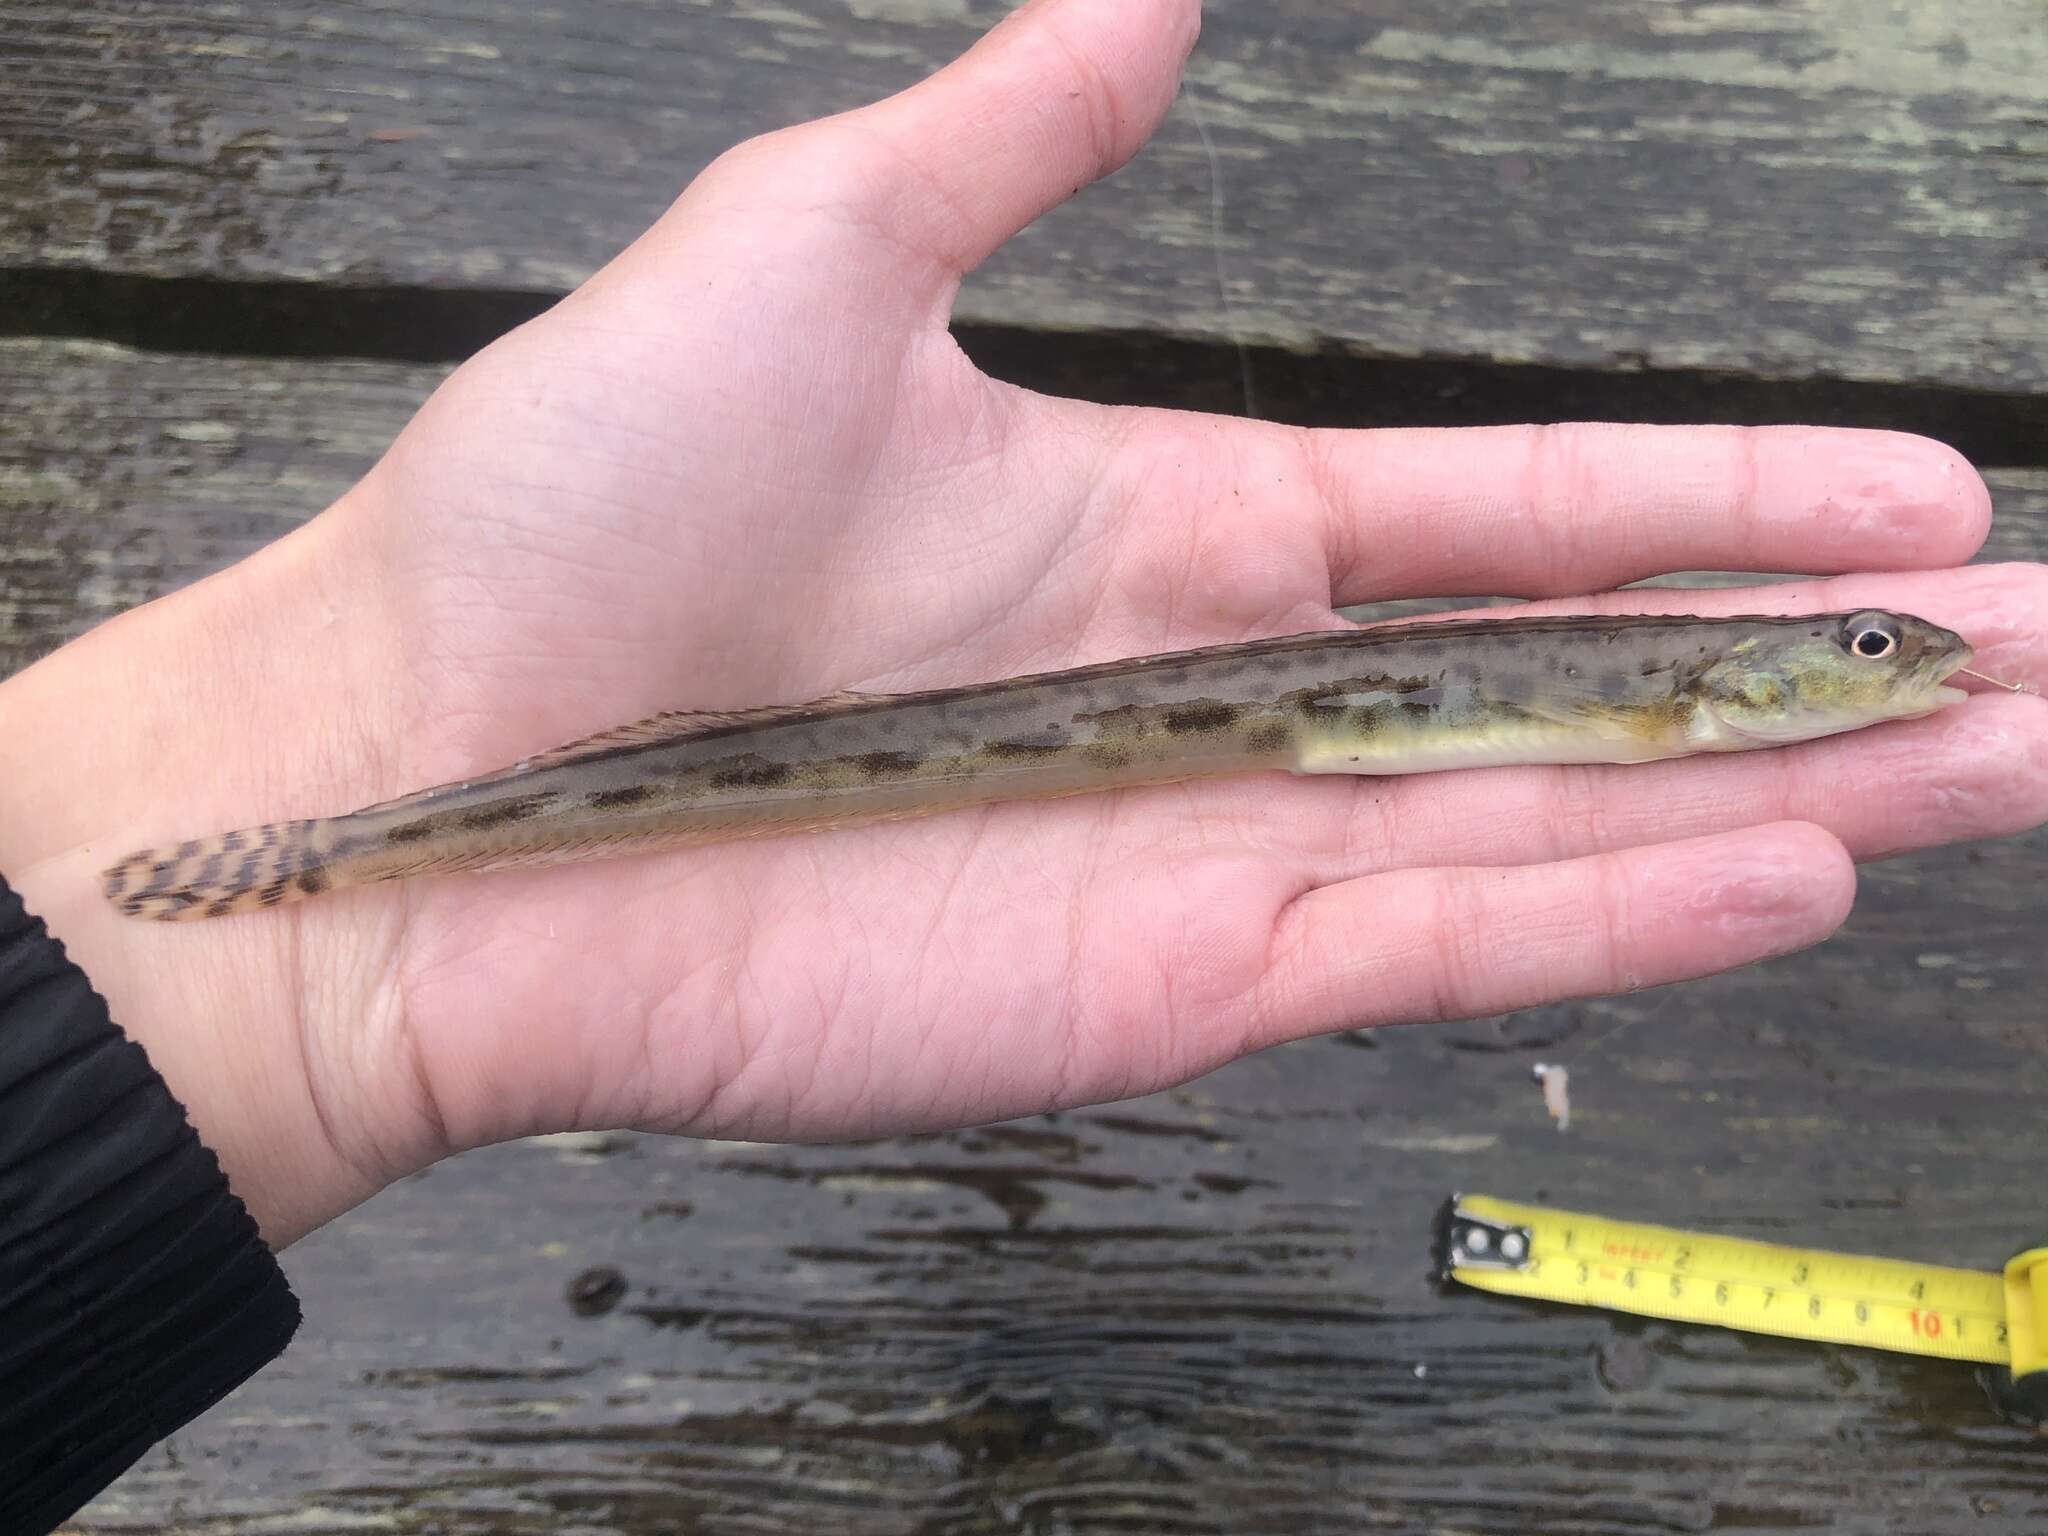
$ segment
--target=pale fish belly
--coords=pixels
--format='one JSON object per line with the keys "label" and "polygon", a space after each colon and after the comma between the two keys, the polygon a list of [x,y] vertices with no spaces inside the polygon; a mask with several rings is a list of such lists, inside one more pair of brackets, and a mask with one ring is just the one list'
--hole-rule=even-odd
{"label": "pale fish belly", "polygon": [[1326,722],[1310,720],[1297,729],[1293,770],[1298,773],[1387,776],[1502,765],[1639,763],[1686,755],[1701,748],[1661,731],[1649,733],[1591,712],[1565,722],[1516,710],[1450,701],[1438,707],[1410,703],[1361,699]]}

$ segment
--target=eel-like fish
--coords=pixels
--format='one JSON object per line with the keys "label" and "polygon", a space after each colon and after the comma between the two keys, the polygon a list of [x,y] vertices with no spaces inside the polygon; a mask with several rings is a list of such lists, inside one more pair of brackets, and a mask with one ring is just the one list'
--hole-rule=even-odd
{"label": "eel-like fish", "polygon": [[440,872],[525,866],[939,812],[965,806],[1265,771],[1386,775],[1503,764],[1623,763],[1776,746],[1931,712],[1965,695],[1943,683],[1972,658],[1961,637],[1912,616],[1876,611],[1803,617],[1590,617],[1421,622],[1291,636],[1120,661],[984,684],[897,695],[840,694],[799,706],[656,716],[475,778],[334,817],[284,822],[134,853],[104,872],[105,896],[129,916],[168,920],[221,916],[298,900],[335,888]]}

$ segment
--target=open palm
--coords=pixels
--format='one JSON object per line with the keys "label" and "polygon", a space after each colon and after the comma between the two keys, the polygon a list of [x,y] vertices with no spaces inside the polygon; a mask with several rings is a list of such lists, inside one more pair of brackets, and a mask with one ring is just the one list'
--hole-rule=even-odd
{"label": "open palm", "polygon": [[[657,709],[797,702],[843,687],[899,691],[1339,624],[1332,605],[1443,591],[1568,595],[1675,568],[1879,570],[1952,564],[1981,539],[1988,507],[1974,474],[1939,446],[1876,433],[1617,429],[1325,433],[1044,398],[981,376],[945,330],[958,277],[1025,221],[1134,153],[1170,103],[1193,5],[1032,4],[951,69],[888,103],[747,144],[712,167],[649,234],[569,300],[463,368],[409,428],[366,488],[411,677],[397,776],[409,787],[450,780]],[[1767,757],[1603,771],[1493,771],[1389,783],[1254,779],[969,811],[918,822],[336,898],[404,906],[389,988],[450,1143],[573,1124],[629,1124],[748,1137],[827,1138],[990,1118],[1157,1088],[1274,1040],[1349,1025],[1461,1015],[1702,973],[1817,940],[1846,912],[1854,880],[1840,841],[1863,853],[2012,828],[2042,813],[2044,713],[2032,700],[1980,699],[1951,716]],[[1713,595],[1716,611],[1889,603],[1965,628],[2010,671],[2040,665],[2041,572],[2010,567]],[[2030,759],[1983,767],[1983,732],[2028,733]]]}

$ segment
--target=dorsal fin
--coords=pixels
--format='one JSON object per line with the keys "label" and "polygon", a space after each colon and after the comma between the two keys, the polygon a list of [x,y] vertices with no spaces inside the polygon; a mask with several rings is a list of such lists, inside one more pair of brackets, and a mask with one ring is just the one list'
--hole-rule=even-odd
{"label": "dorsal fin", "polygon": [[683,738],[715,730],[729,730],[833,713],[882,702],[891,696],[843,690],[803,704],[769,706],[730,711],[669,711],[603,731],[523,759],[506,773],[558,766],[624,748]]}
{"label": "dorsal fin", "polygon": [[460,781],[443,784],[363,808],[361,815],[421,810],[478,787],[497,784],[523,776],[535,770],[560,766],[626,748],[683,739],[696,734],[831,714],[888,700],[896,696],[841,691],[804,704],[771,706],[737,711],[667,711],[532,755],[509,766]]}

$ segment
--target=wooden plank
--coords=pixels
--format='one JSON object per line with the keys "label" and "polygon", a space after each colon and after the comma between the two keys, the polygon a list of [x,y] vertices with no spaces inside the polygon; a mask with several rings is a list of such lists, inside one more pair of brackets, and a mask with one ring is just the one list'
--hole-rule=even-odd
{"label": "wooden plank", "polygon": [[111,615],[227,566],[326,506],[370,466],[444,372],[418,366],[342,361],[300,363],[155,356],[101,344],[0,340],[0,676]]}
{"label": "wooden plank", "polygon": [[[2038,908],[2048,833],[1875,866],[1845,934],[1817,951],[1712,981],[1443,1028],[1339,1036],[1264,1053],[1171,1094],[999,1127],[852,1147],[781,1148],[622,1136],[551,1138],[464,1156],[395,1187],[286,1256],[310,1322],[289,1356],[147,1458],[76,1523],[81,1532],[634,1531],[1396,1530],[1627,1535],[1801,1527],[2030,1536],[2048,1520],[2048,1474],[2032,1436],[1995,1422],[1967,1368],[1512,1304],[1430,1286],[1426,1234],[1437,1202],[1458,1187],[1814,1244],[1987,1266],[2040,1237],[2036,1127],[2048,1080]],[[216,568],[326,502],[372,459],[440,374],[433,368],[147,356],[97,344],[0,343],[0,644],[25,653],[120,606]],[[2002,557],[2048,552],[2048,471],[1995,473]],[[1574,1126],[1561,1137],[1545,1117],[1529,1066],[1560,1058],[1574,1065]]]}
{"label": "wooden plank", "polygon": [[[2048,373],[2048,12],[2035,0],[1875,6],[1856,0],[1738,0],[1702,7],[1615,0],[1214,0],[1184,98],[1145,156],[1020,239],[967,286],[960,314],[978,325],[1128,332],[1421,357],[1912,381],[2003,392],[2040,391]],[[400,7],[161,0],[115,9],[30,0],[0,38],[0,72],[14,85],[0,111],[0,267],[553,293],[570,287],[646,224],[698,168],[738,137],[866,101],[906,84],[954,55],[1006,8],[994,0],[599,0],[571,7],[435,0]]]}

